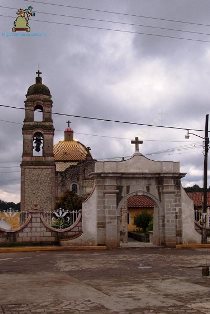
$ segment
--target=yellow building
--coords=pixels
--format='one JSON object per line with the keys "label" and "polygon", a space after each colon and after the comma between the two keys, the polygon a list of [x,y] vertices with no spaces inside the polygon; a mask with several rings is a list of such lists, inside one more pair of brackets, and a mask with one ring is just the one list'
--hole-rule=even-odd
{"label": "yellow building", "polygon": [[153,216],[155,203],[154,202],[152,199],[147,196],[143,195],[135,195],[128,198],[128,202],[127,206],[128,210],[128,231],[135,231],[137,227],[136,228],[135,221],[135,217],[141,214],[143,211],[148,213],[152,215],[150,216]]}

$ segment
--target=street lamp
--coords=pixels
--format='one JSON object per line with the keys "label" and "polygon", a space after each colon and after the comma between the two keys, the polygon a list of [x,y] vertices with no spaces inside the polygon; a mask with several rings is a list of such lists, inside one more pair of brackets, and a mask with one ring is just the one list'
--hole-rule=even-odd
{"label": "street lamp", "polygon": [[204,141],[204,167],[203,172],[204,170],[203,183],[203,198],[202,217],[203,224],[202,229],[202,237],[201,242],[206,245],[207,241],[206,222],[207,208],[208,204],[207,203],[207,182],[208,176],[207,178],[208,164],[208,155],[209,145],[208,128],[209,114],[206,115],[205,128],[205,137],[202,137],[196,134],[189,132],[189,130],[187,130],[187,134],[185,136],[186,139],[190,139],[189,138],[191,134],[198,137],[203,139]]}

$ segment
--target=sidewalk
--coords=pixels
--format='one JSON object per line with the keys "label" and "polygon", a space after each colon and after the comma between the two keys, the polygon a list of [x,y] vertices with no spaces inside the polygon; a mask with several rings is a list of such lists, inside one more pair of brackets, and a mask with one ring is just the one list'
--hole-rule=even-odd
{"label": "sidewalk", "polygon": [[121,248],[155,248],[160,247],[152,244],[153,243],[147,242],[141,242],[131,238],[128,238],[128,242],[126,243],[121,242],[120,245]]}

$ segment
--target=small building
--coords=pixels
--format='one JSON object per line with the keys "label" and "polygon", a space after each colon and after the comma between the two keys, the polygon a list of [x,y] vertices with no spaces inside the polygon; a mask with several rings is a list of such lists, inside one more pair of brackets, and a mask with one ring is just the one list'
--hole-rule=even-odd
{"label": "small building", "polygon": [[[203,192],[201,191],[197,192],[187,192],[188,197],[193,201],[194,205],[194,213],[195,219],[196,221],[200,221],[202,215],[203,201]],[[207,192],[207,215],[210,216],[210,192]]]}
{"label": "small building", "polygon": [[128,212],[128,231],[136,231],[135,218],[136,217],[144,212],[148,213],[149,214],[153,217],[154,211],[155,203],[150,197],[143,195],[134,195],[130,197],[129,197],[127,202]]}

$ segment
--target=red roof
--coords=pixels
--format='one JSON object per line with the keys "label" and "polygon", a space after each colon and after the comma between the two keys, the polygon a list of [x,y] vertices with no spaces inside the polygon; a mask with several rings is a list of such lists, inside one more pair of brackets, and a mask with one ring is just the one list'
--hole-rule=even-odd
{"label": "red roof", "polygon": [[142,195],[133,195],[135,196],[130,196],[128,199],[128,208],[137,208],[141,207],[152,208],[155,206],[155,202],[150,198],[148,196]]}
{"label": "red roof", "polygon": [[[193,201],[195,206],[202,206],[203,200],[203,192],[187,192],[187,194]],[[210,205],[210,192],[207,192],[207,203],[209,207]]]}

